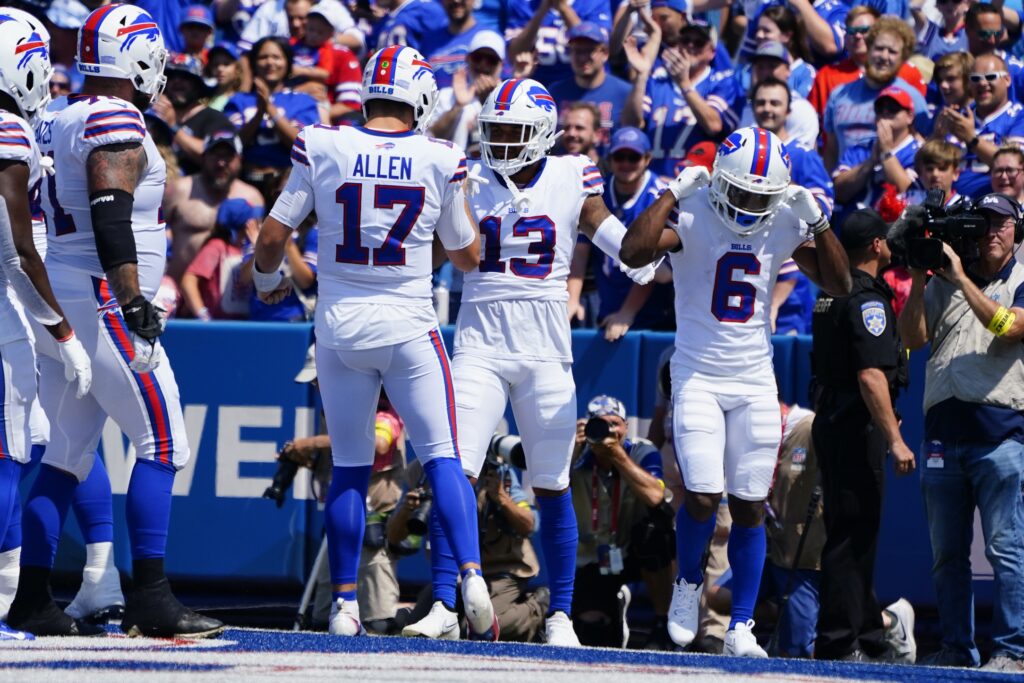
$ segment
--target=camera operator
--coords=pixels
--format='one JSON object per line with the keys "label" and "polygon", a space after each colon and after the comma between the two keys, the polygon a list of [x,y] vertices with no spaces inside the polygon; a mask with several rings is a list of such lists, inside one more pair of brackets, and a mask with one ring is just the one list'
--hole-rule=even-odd
{"label": "camera operator", "polygon": [[827,541],[822,552],[820,602],[815,658],[860,661],[889,656],[892,650],[886,641],[886,632],[873,585],[876,551],[882,511],[885,454],[892,452],[898,475],[914,470],[914,455],[901,436],[893,405],[905,364],[891,303],[893,293],[879,273],[890,263],[890,250],[885,238],[888,227],[877,211],[865,209],[852,212],[843,225],[841,240],[849,258],[854,285],[849,297],[835,298],[821,293],[814,308],[812,360],[816,401],[812,437],[821,468]]}
{"label": "camera operator", "polygon": [[942,244],[946,263],[926,285],[926,271],[912,269],[912,288],[898,325],[905,345],[912,350],[931,343],[925,382],[925,450],[923,454],[922,487],[934,558],[933,569],[943,638],[941,650],[921,662],[936,665],[978,666],[981,660],[975,643],[970,555],[974,508],[980,509],[986,553],[995,573],[992,634],[993,653],[986,670],[1024,672],[1024,546],[1021,542],[1024,514],[1021,489],[1024,466],[1024,308],[1024,267],[1014,259],[1014,245],[1022,240],[1021,207],[1003,194],[988,194],[975,204],[988,223],[987,233],[975,240],[979,255],[967,263],[947,244]]}
{"label": "camera operator", "polygon": [[[523,489],[518,472],[506,459],[515,460],[509,451],[520,443],[519,437],[495,436],[475,488],[480,529],[481,569],[488,586],[502,641],[532,642],[543,626],[549,602],[549,591],[545,588],[530,591],[527,584],[539,573],[539,561],[529,539],[537,525],[537,513]],[[432,594],[431,586],[427,586],[402,631],[403,636],[456,640],[461,636],[455,601],[448,605],[443,598]],[[388,542],[394,545],[404,542],[410,532],[421,530],[415,523],[410,530],[407,520],[419,517],[424,534],[430,522],[421,511],[422,488],[407,492],[405,501],[388,525]]]}
{"label": "camera operator", "polygon": [[576,586],[572,617],[582,644],[603,646],[626,647],[629,632],[626,616],[630,595],[626,584],[641,579],[646,583],[654,608],[656,623],[652,631],[652,640],[668,645],[667,618],[672,580],[671,562],[674,557],[673,513],[667,504],[660,452],[648,441],[628,441],[625,407],[618,399],[603,395],[590,400],[586,418],[578,421],[574,464],[569,478],[580,537],[577,555]]}

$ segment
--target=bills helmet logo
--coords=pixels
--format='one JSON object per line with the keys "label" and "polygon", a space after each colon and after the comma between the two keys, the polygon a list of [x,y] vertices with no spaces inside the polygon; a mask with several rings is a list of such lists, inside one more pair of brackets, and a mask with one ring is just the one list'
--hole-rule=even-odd
{"label": "bills helmet logo", "polygon": [[33,32],[28,41],[19,45],[15,49],[15,55],[19,55],[20,59],[17,65],[19,70],[24,68],[34,56],[38,55],[45,59],[49,57],[46,45],[38,34]]}
{"label": "bills helmet logo", "polygon": [[131,47],[134,42],[139,38],[144,38],[150,41],[156,41],[160,36],[160,32],[157,24],[146,14],[140,14],[131,24],[117,28],[116,37],[128,36],[119,48],[123,52]]}
{"label": "bills helmet logo", "polygon": [[533,103],[546,111],[555,111],[555,102],[553,98],[543,87],[537,86],[533,86],[528,90],[527,94],[529,98]]}
{"label": "bills helmet logo", "polygon": [[742,147],[743,141],[742,135],[738,132],[734,132],[727,137],[720,145],[718,153],[721,156],[727,156],[737,151]]}

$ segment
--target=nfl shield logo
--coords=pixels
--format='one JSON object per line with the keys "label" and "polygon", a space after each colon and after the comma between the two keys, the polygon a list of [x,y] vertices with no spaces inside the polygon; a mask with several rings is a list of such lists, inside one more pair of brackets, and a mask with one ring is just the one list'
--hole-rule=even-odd
{"label": "nfl shield logo", "polygon": [[862,320],[867,331],[874,336],[878,337],[885,331],[887,323],[885,311],[883,305],[879,302],[869,302],[861,305],[862,316]]}

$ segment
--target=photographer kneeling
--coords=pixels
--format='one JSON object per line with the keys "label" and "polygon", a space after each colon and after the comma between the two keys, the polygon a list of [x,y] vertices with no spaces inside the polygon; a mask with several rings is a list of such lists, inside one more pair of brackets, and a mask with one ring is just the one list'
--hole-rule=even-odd
{"label": "photographer kneeling", "polygon": [[[995,573],[992,634],[993,653],[985,669],[1000,671],[1024,671],[1024,549],[1020,538],[1024,527],[1024,503],[1021,492],[1024,463],[1024,306],[1024,267],[1014,260],[1014,245],[1023,239],[1021,207],[1003,194],[988,194],[974,205],[987,222],[987,231],[977,239],[960,241],[956,250],[943,242],[944,263],[926,285],[926,270],[912,267],[912,288],[898,324],[905,346],[913,351],[931,342],[925,385],[925,449],[922,471],[922,487],[934,559],[933,568],[942,632],[942,649],[920,663],[935,665],[978,666],[981,660],[975,643],[970,555],[975,505],[980,511],[987,557]],[[919,207],[908,207],[902,222],[915,227],[924,220]]]}
{"label": "photographer kneeling", "polygon": [[675,557],[674,514],[667,504],[660,452],[647,440],[626,440],[627,425],[624,405],[617,399],[602,395],[590,400],[587,418],[579,420],[570,483],[580,539],[578,549],[572,619],[582,645],[626,647],[629,633],[626,616],[630,595],[627,583],[643,579],[653,603],[656,620],[651,640],[669,643],[666,624],[672,584],[671,561]]}

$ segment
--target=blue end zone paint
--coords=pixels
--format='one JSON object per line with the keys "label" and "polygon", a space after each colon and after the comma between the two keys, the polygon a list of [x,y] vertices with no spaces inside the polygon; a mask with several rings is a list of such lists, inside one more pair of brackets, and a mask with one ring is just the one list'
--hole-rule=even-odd
{"label": "blue end zone paint", "polygon": [[188,664],[187,662],[160,662],[121,660],[100,660],[80,661],[61,660],[57,661],[4,663],[0,668],[5,670],[14,669],[33,669],[80,670],[122,670],[142,672],[170,672],[181,673],[188,672],[203,673],[227,670],[235,668],[229,665]]}

